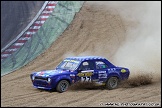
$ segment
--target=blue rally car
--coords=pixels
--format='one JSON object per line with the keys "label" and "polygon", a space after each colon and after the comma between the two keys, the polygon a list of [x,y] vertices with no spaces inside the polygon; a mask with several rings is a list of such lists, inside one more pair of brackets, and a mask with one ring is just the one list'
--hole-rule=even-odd
{"label": "blue rally car", "polygon": [[30,76],[31,79],[34,87],[37,88],[49,90],[54,89],[61,93],[66,91],[70,85],[74,83],[79,81],[83,82],[85,81],[94,82],[97,84],[101,85],[105,85],[105,87],[111,90],[117,88],[119,80],[120,81],[126,79],[128,79],[130,73],[128,68],[120,67],[118,67],[114,65],[105,58],[97,56],[85,56],[81,57],[70,57],[66,58],[53,70],[48,70],[37,72],[33,72]]}

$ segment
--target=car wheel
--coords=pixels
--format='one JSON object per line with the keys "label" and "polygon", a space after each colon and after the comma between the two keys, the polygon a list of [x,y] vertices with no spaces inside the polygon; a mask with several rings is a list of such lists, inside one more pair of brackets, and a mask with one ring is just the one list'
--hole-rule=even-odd
{"label": "car wheel", "polygon": [[67,90],[69,86],[69,82],[66,80],[61,80],[58,84],[56,88],[57,91],[61,93],[67,91]]}
{"label": "car wheel", "polygon": [[108,88],[110,90],[117,88],[118,84],[118,78],[116,77],[110,77],[107,82],[106,84],[106,88]]}

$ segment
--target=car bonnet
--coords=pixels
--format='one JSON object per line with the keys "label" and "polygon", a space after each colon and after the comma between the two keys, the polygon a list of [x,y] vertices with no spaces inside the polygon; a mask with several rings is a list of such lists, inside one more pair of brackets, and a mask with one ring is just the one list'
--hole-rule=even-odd
{"label": "car bonnet", "polygon": [[60,74],[66,71],[58,70],[42,70],[44,71],[36,72],[36,74],[34,75],[39,76],[46,77]]}

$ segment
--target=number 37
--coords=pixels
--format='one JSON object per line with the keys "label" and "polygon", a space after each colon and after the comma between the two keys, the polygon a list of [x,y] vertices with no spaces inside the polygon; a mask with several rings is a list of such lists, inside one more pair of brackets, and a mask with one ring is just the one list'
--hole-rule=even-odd
{"label": "number 37", "polygon": [[81,81],[83,82],[88,81],[86,82],[91,82],[91,77],[81,77]]}

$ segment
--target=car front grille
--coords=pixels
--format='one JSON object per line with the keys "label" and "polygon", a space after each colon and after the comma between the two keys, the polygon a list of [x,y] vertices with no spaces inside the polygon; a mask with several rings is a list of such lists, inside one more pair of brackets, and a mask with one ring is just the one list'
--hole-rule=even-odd
{"label": "car front grille", "polygon": [[47,81],[47,78],[37,76],[36,75],[35,80],[42,80]]}

